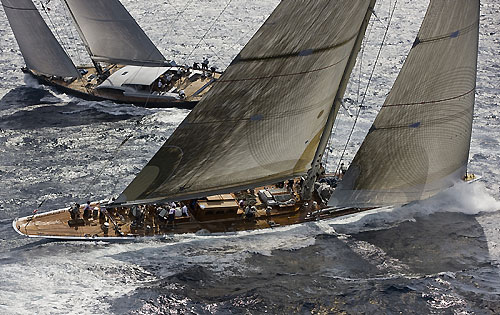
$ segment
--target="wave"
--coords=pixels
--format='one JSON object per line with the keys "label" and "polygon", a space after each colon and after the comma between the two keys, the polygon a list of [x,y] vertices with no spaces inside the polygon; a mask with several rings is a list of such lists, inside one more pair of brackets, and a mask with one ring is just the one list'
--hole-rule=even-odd
{"label": "wave", "polygon": [[500,210],[500,202],[490,195],[483,182],[478,181],[470,184],[466,183],[459,183],[428,199],[402,206],[386,207],[344,217],[328,220],[334,228],[341,228],[343,233],[350,234],[373,230],[378,230],[387,229],[406,221],[414,221],[417,217],[426,216],[440,212],[452,212],[461,213],[469,215],[476,215],[488,212],[495,212]]}

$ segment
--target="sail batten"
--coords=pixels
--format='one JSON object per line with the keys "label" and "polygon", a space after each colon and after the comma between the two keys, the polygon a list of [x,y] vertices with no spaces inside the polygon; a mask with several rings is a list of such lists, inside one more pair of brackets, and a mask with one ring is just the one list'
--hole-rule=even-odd
{"label": "sail batten", "polygon": [[31,0],[2,0],[2,5],[6,14],[28,69],[35,71],[41,74],[58,76],[63,77],[79,77],[78,71],[73,63],[52,33]]}
{"label": "sail batten", "polygon": [[431,0],[425,17],[416,40],[386,100],[339,186],[333,194],[328,205],[335,206],[368,207],[401,204],[428,198],[458,182],[466,173],[472,126],[476,80],[479,19],[479,0]]}
{"label": "sail batten", "polygon": [[118,0],[96,0],[92,1],[80,0],[64,0],[64,1],[70,12],[84,43],[92,58],[96,62],[103,62],[133,65],[155,66],[168,64],[163,56],[152,42],[125,8]]}
{"label": "sail batten", "polygon": [[222,190],[247,188],[259,184],[268,184],[306,173],[314,156],[330,110],[370,2],[369,0],[358,0],[347,3],[327,0],[303,1],[281,1],[266,22],[256,33],[204,98],[186,118],[157,153],[120,196],[117,202],[131,202],[135,200],[170,199],[180,200],[190,196],[201,196]]}

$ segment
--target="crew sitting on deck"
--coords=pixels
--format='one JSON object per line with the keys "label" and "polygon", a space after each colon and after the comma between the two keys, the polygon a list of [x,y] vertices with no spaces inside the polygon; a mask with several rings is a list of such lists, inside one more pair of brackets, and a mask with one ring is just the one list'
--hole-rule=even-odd
{"label": "crew sitting on deck", "polygon": [[90,218],[91,216],[92,210],[90,205],[90,201],[87,201],[86,205],[84,207],[83,218],[86,219]]}
{"label": "crew sitting on deck", "polygon": [[168,205],[166,208],[164,208],[160,206],[160,207],[157,208],[158,218],[158,222],[163,225],[166,221],[166,215],[168,215],[169,209],[170,209]]}
{"label": "crew sitting on deck", "polygon": [[181,209],[182,215],[183,217],[187,217],[188,215],[188,209],[186,205],[183,205]]}
{"label": "crew sitting on deck", "polygon": [[151,92],[159,92],[161,91],[162,83],[160,78],[158,78],[152,83],[151,88]]}
{"label": "crew sitting on deck", "polygon": [[202,70],[208,70],[208,67],[209,61],[207,57],[205,58],[204,59],[202,63]]}
{"label": "crew sitting on deck", "polygon": [[163,89],[163,85],[162,78],[159,78],[158,81],[157,85],[158,87],[158,92],[161,92]]}
{"label": "crew sitting on deck", "polygon": [[76,203],[71,207],[70,211],[71,219],[74,220],[78,219],[80,215],[80,205],[77,203]]}
{"label": "crew sitting on deck", "polygon": [[105,204],[101,204],[100,208],[99,219],[100,223],[102,220],[102,223],[107,221],[107,209]]}
{"label": "crew sitting on deck", "polygon": [[341,162],[340,167],[340,178],[344,178],[343,177],[345,174],[347,170],[346,169],[343,162],[342,164]]}
{"label": "crew sitting on deck", "polygon": [[94,220],[98,218],[99,216],[99,207],[94,207],[93,210],[92,217]]}
{"label": "crew sitting on deck", "polygon": [[245,209],[245,217],[248,218],[254,218],[257,212],[257,210],[255,206],[247,206]]}
{"label": "crew sitting on deck", "polygon": [[175,208],[170,208],[168,216],[168,223],[173,225],[174,224],[175,216]]}
{"label": "crew sitting on deck", "polygon": [[324,166],[321,162],[320,165],[318,175],[318,179],[323,178],[326,176],[326,171]]}
{"label": "crew sitting on deck", "polygon": [[170,84],[174,76],[172,75],[174,74],[168,74],[168,76],[167,74],[165,78],[168,85],[169,84]]}
{"label": "crew sitting on deck", "polygon": [[267,217],[271,216],[271,212],[272,208],[271,206],[267,206],[266,209],[266,215]]}

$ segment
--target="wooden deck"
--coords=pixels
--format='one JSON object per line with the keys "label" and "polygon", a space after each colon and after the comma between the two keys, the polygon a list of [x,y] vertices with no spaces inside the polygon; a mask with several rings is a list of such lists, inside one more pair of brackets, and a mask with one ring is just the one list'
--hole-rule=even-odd
{"label": "wooden deck", "polygon": [[[139,225],[137,225],[137,218],[132,215],[132,209],[127,207],[108,209],[106,217],[98,216],[86,219],[72,220],[69,208],[34,215],[14,220],[13,227],[20,234],[31,237],[50,238],[72,240],[119,239],[124,240],[139,237],[157,236],[171,234],[194,233],[201,231],[212,232],[230,232],[271,228],[336,217],[373,209],[359,209],[355,208],[335,209],[322,208],[315,202],[302,202],[295,191],[291,193],[296,203],[288,206],[278,205],[271,207],[270,211],[266,211],[267,207],[255,193],[249,199],[257,211],[254,216],[250,217],[244,214],[246,206],[239,205],[238,193],[212,196],[196,201],[190,200],[182,203],[189,206],[189,216],[180,216],[180,207],[173,222],[159,217],[160,206],[142,206],[141,209],[144,214]],[[97,203],[91,203],[92,209],[101,209],[101,205]],[[266,187],[270,190],[277,187]],[[80,211],[83,215],[83,206]]]}

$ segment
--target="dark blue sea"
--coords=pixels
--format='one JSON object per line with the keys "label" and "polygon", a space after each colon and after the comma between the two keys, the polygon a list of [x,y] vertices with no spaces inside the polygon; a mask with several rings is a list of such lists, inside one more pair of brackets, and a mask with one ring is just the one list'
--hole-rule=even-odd
{"label": "dark blue sea", "polygon": [[[457,185],[428,200],[406,206],[330,220],[259,231],[224,234],[191,234],[127,243],[87,242],[58,242],[23,238],[12,229],[12,219],[31,214],[37,207],[42,212],[67,206],[72,202],[103,199],[120,193],[148,161],[188,113],[182,109],[146,109],[129,105],[82,100],[39,85],[20,71],[24,63],[2,8],[0,14],[0,314],[389,314],[500,314],[500,97],[500,3],[495,0],[484,0],[481,5],[480,47],[474,125],[470,153],[469,170],[483,177],[477,183]],[[240,0],[160,1],[122,0],[125,6],[166,57],[187,64],[209,57],[212,64],[223,70],[278,4],[279,0],[247,1]],[[390,88],[413,42],[428,4],[425,0],[399,0],[380,59],[375,62],[377,51],[395,1],[379,1],[365,45],[362,66],[357,66],[346,95],[347,107],[359,98],[358,90],[364,91],[372,66],[376,67],[357,128],[347,150],[346,159],[352,159]],[[42,14],[78,65],[90,62],[60,2],[48,1],[49,15]],[[356,111],[354,106],[341,110],[330,145],[327,168],[333,171],[338,163],[353,120],[348,113]]]}

